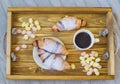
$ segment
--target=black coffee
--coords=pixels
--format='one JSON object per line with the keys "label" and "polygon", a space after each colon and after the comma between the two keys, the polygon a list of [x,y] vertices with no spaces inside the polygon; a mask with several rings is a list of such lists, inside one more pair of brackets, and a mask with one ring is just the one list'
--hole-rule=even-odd
{"label": "black coffee", "polygon": [[91,38],[88,33],[84,32],[79,33],[76,37],[75,40],[76,45],[81,48],[86,48],[90,46],[91,42]]}

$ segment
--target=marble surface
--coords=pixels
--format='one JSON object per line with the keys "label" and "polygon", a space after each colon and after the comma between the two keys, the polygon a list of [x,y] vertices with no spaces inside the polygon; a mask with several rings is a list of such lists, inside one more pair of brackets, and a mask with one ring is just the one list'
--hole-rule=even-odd
{"label": "marble surface", "polygon": [[[120,82],[120,51],[119,51],[115,57],[115,64],[116,64],[115,68],[115,72],[116,76],[115,75],[115,80],[92,80],[88,81],[80,80],[82,81],[76,80],[68,81],[50,80],[52,81],[46,80],[47,81],[39,80],[6,80],[6,57],[5,52],[6,44],[5,46],[6,40],[4,37],[6,31],[7,25],[7,8],[10,7],[21,7],[25,6],[30,7],[38,7],[42,6],[46,7],[47,6],[54,7],[58,6],[67,7],[112,7],[114,16],[115,23],[119,29],[120,25],[120,9],[119,11],[120,5],[120,0],[0,0],[0,84],[49,84],[47,83],[52,84],[120,84],[119,82]],[[120,39],[119,37],[118,39]]]}

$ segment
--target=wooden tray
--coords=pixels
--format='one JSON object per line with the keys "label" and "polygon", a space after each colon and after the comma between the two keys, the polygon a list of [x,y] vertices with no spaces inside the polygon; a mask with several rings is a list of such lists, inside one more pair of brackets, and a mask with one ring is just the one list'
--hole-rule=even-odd
{"label": "wooden tray", "polygon": [[[90,80],[101,79],[103,80],[114,79],[114,46],[112,22],[112,9],[110,8],[85,8],[69,7],[63,8],[59,7],[51,8],[52,7],[46,8],[21,8],[17,7],[19,8],[8,8],[8,20],[7,39],[7,51],[6,78],[9,79],[35,79],[50,80],[48,79],[55,80],[53,79],[62,80]],[[100,42],[94,45],[93,47],[86,51],[89,52],[92,50],[94,50],[98,51],[99,55],[99,57],[102,57],[103,53],[107,50],[109,51],[110,56],[109,60],[103,60],[99,63],[104,67],[100,70],[100,76],[96,76],[94,75],[90,76],[86,76],[86,73],[82,71],[84,69],[83,68],[80,63],[79,58],[80,53],[81,51],[76,50],[73,44],[72,40],[74,33],[78,30],[68,31],[56,33],[51,32],[50,29],[53,25],[56,22],[62,17],[66,15],[75,16],[78,18],[85,18],[83,19],[87,20],[87,29],[91,31],[94,35],[95,37],[100,38]],[[38,37],[43,37],[46,36],[53,36],[59,38],[65,45],[65,46],[70,53],[67,58],[67,60],[70,64],[73,63],[76,65],[76,69],[62,72],[54,72],[41,69],[37,66],[33,59],[32,52],[33,48],[31,44],[32,44],[33,40],[40,38]],[[21,17],[24,22],[28,21],[28,18],[32,18],[40,21],[42,28],[42,30],[36,33],[36,36],[38,36],[34,39],[29,39],[29,41],[25,41],[22,39],[22,35],[11,35],[11,28],[21,28],[21,24],[20,19]],[[25,43],[29,46],[28,47],[27,49],[22,49],[18,52],[15,52],[15,53],[17,56],[18,60],[15,62],[11,61],[10,53],[13,52],[15,47],[24,43]],[[98,33],[98,31],[104,29],[104,28],[108,28],[109,29],[109,33],[108,38],[99,36]]]}

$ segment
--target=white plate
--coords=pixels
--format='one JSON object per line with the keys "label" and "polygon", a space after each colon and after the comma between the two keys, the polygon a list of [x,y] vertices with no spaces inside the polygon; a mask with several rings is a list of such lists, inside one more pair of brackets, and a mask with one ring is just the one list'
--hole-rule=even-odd
{"label": "white plate", "polygon": [[[38,47],[34,47],[33,50],[33,58],[36,64],[42,68],[45,69],[50,69],[50,67],[45,66],[40,59],[38,55],[37,48]],[[59,42],[63,45],[64,45],[62,41],[55,37],[44,37],[47,38],[51,38]],[[62,55],[61,57],[65,60],[66,58],[67,57]]]}

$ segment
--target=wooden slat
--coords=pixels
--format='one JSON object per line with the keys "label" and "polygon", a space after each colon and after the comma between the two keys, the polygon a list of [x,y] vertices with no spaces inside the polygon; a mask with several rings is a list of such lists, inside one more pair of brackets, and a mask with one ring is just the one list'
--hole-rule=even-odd
{"label": "wooden slat", "polygon": [[35,79],[48,80],[113,80],[114,78],[114,76],[105,76],[107,75],[99,76],[74,76],[74,78],[72,74],[72,76],[59,76],[59,74],[56,78],[56,76],[43,76],[45,75],[41,76],[33,76],[29,75],[27,76],[23,75],[25,76],[19,75],[7,75],[7,79],[17,79],[15,80],[19,79],[23,79],[26,80],[27,79],[31,80]]}
{"label": "wooden slat", "polygon": [[6,51],[7,55],[6,59],[7,57],[6,70],[6,74],[9,75],[11,74],[11,59],[10,55],[11,51],[11,28],[12,16],[12,12],[8,12],[8,17],[7,15],[8,19],[7,32],[7,50]]}
{"label": "wooden slat", "polygon": [[[73,36],[75,32],[67,33],[69,32],[62,32],[58,34],[56,33],[51,32],[53,33],[51,33],[46,31],[47,32],[46,34],[44,30],[44,32],[38,32],[33,35],[37,36],[38,38],[43,37],[54,37],[52,36],[57,37],[66,37],[66,35],[69,35],[69,37],[73,37]],[[97,32],[95,33],[94,34],[95,38],[107,39],[105,38],[107,37],[100,37]],[[12,37],[16,37],[17,36],[19,38],[23,37],[23,35],[16,35]],[[21,38],[21,40],[22,40],[22,39]]]}
{"label": "wooden slat", "polygon": [[[102,50],[107,48],[107,45],[105,44],[102,45],[102,43],[99,47],[98,44],[94,44],[93,46],[95,46],[91,48],[86,51],[86,52],[90,50],[98,50],[98,49],[100,50],[98,51],[102,51]],[[68,49],[74,49],[75,51],[75,46],[70,44],[66,44],[65,47]],[[25,49],[32,50],[33,46],[31,44],[27,44],[27,48]],[[21,46],[21,44],[12,44],[12,47],[11,48],[13,49],[18,46]],[[100,49],[98,48],[100,48],[102,49]],[[80,50],[80,52],[81,52],[81,51]]]}
{"label": "wooden slat", "polygon": [[[29,17],[30,18],[34,18],[32,19],[36,20],[40,21],[42,27],[50,27],[50,28],[63,17],[67,14],[39,14],[41,13],[34,14],[30,13],[32,14],[24,14],[24,15],[20,13],[21,14],[14,14],[13,19],[14,19],[13,24],[12,22],[13,27],[21,27],[22,21],[27,22],[28,22]],[[105,14],[97,14],[91,13],[93,14],[68,14],[66,15],[77,17],[79,19],[83,18],[84,19],[87,21],[87,27],[98,27],[96,28],[101,27],[106,27],[106,23],[105,18],[106,18]]]}
{"label": "wooden slat", "polygon": [[[53,33],[53,34],[58,34],[59,37],[60,35],[70,35],[69,31],[62,31],[63,32],[55,33],[55,32],[51,32],[51,28],[50,27],[42,27],[42,29],[40,31],[36,31],[35,34],[46,34],[47,35],[47,34],[50,34]],[[92,32],[96,37],[100,36],[98,35],[100,30],[104,30],[105,28],[103,27],[103,28],[96,28],[96,27],[95,28],[92,28],[90,27],[90,28],[80,28],[80,29],[86,29]],[[71,31],[71,34],[74,34],[77,30],[73,30]],[[18,29],[24,30],[24,28],[21,28],[21,27],[15,27],[15,28],[18,28]],[[16,35],[18,36],[22,34]],[[14,28],[14,27],[13,27]]]}
{"label": "wooden slat", "polygon": [[[26,55],[28,55],[32,54],[32,50],[26,50],[22,49],[18,52],[16,52],[16,54],[21,55],[26,53]],[[81,52],[77,51],[74,51],[68,50],[69,53],[68,56],[73,56],[73,55],[77,56],[81,56],[80,55]],[[101,51],[103,52],[99,52],[98,50],[98,52],[101,58],[102,56],[106,50],[107,49],[103,50]],[[100,47],[99,49],[101,49]],[[91,50],[90,49],[90,51],[91,51]],[[89,51],[88,50],[88,52],[89,52]]]}
{"label": "wooden slat", "polygon": [[[45,34],[37,34],[39,35],[35,37],[37,38],[31,39],[30,39],[26,41],[23,39],[23,36],[12,36],[12,44],[32,44],[34,40],[38,39],[45,36],[43,35]],[[56,34],[52,34],[53,36],[52,37],[56,37],[62,41],[65,45],[68,44],[73,44],[72,38],[73,40],[73,35],[69,35],[69,38],[66,34],[66,36],[59,36]],[[107,39],[104,37],[99,37],[100,41],[99,43],[94,43],[97,44],[106,44],[107,43]],[[44,37],[50,37],[52,36],[48,34],[49,35]],[[41,36],[40,37],[40,35],[41,35]],[[66,41],[66,39],[67,39],[67,40]]]}
{"label": "wooden slat", "polygon": [[112,12],[108,12],[107,15],[107,27],[109,31],[108,38],[108,49],[110,57],[108,63],[108,74],[111,75],[115,75],[115,64],[114,59],[115,61],[114,54],[114,40],[113,29],[113,25]]}
{"label": "wooden slat", "polygon": [[[24,49],[22,49],[18,52],[15,52],[16,57],[17,55],[18,60],[16,61],[24,61],[22,62],[26,61],[30,62],[34,62],[32,54],[33,50],[33,46],[32,45],[28,45],[28,48]],[[79,59],[79,58],[81,51],[74,49],[74,46],[72,45],[68,45],[70,46],[66,45],[67,50],[69,51],[69,55],[67,55],[67,61],[70,62],[74,62],[72,63],[77,62],[81,61]],[[99,57],[102,58],[102,56],[107,49],[104,47],[108,47],[105,45],[100,45],[102,46],[93,45],[95,46],[85,52],[89,53],[93,50],[95,50],[99,53]],[[20,46],[22,45],[12,45],[12,51],[14,52],[15,51],[15,47]],[[101,60],[101,62],[107,62],[107,60]]]}
{"label": "wooden slat", "polygon": [[[13,69],[12,70],[12,74],[16,75],[19,74],[23,75],[21,74],[25,75],[32,74],[30,75],[35,75],[39,74],[40,76],[40,74],[45,75],[57,75],[55,74],[64,75],[86,75],[86,72],[82,71],[85,69],[82,67],[78,67],[77,69],[71,70],[73,69],[63,71],[59,71],[45,70],[42,69],[38,71],[35,70],[38,69],[38,65],[37,68],[35,65],[31,67],[29,66],[21,67],[23,66],[16,66],[12,67]],[[99,70],[101,76],[102,75],[107,75],[108,74],[107,70],[108,72],[108,68],[104,67],[103,68]]]}
{"label": "wooden slat", "polygon": [[10,7],[9,6],[8,11],[19,12],[28,12],[26,11],[30,12],[34,12],[49,13],[94,13],[92,12],[99,13],[108,13],[106,12],[111,11],[111,8],[106,8],[108,7],[104,8],[106,7],[102,8],[96,7],[98,8],[94,7],[63,7],[65,8],[61,7],[38,7],[40,8],[36,7],[23,7],[25,8],[21,7]]}
{"label": "wooden slat", "polygon": [[[35,72],[36,71],[36,68],[34,68],[34,70],[29,70],[29,68],[25,68],[25,67],[19,68],[19,67],[15,68],[12,69],[12,75],[29,75],[30,74],[30,75],[36,75],[36,76],[39,76],[40,75],[42,76],[42,75],[45,75],[48,76],[48,75],[50,76],[53,75],[53,76],[56,76],[57,75],[69,76],[70,75],[76,76],[76,75],[78,76],[79,75],[79,76],[85,76],[86,75],[86,72],[82,72],[83,69],[82,68],[81,69],[79,68],[79,69],[71,70],[71,71],[69,70],[70,71],[58,72],[58,71],[48,71],[46,70],[46,71],[45,70],[41,70],[41,71]],[[99,71],[101,76],[103,75],[107,75],[108,73],[107,73],[107,68],[103,68]],[[95,74],[92,75],[95,76]],[[24,68],[24,69],[23,69]],[[21,70],[21,71],[20,71]]]}
{"label": "wooden slat", "polygon": [[[25,68],[30,67],[28,68],[32,67],[36,67],[37,66],[35,62],[36,61],[23,61],[25,60],[21,61],[17,60],[19,61],[13,62],[12,63],[12,67],[20,67]],[[72,63],[74,62],[69,62],[69,64],[72,64],[70,63],[75,64],[76,68],[77,69],[82,68],[84,67],[82,67],[80,62],[76,62]],[[107,61],[103,62],[100,62],[100,64],[104,67],[102,68],[107,68]]]}
{"label": "wooden slat", "polygon": [[[33,46],[31,45],[27,45],[27,47],[28,48],[24,49],[19,50],[21,51],[15,52],[15,48],[18,46],[22,46],[20,45],[12,45],[12,51],[16,53],[15,54],[21,55],[26,54],[28,56],[32,54]],[[98,52],[101,57],[107,49],[106,47],[105,49],[106,45],[99,45],[101,46],[94,45],[94,46],[85,52],[89,53],[93,50],[97,51]],[[66,45],[66,49],[67,49],[69,53],[68,57],[70,54],[70,56],[75,55],[76,56],[80,56],[80,53],[84,51],[82,51],[76,50],[74,46],[72,45]]]}
{"label": "wooden slat", "polygon": [[[37,71],[39,72],[35,72],[35,70],[39,67],[35,64],[37,63],[31,62],[12,62],[12,74],[17,75],[17,74],[21,74],[22,76],[22,74],[27,75],[29,74],[34,75],[57,75],[55,74],[62,75],[73,75],[71,74],[76,75],[86,75],[86,72],[83,72],[84,69],[83,68],[79,62],[78,63],[74,63],[76,67],[76,69],[72,70],[72,69],[59,72],[59,71],[46,70],[42,70],[44,69]],[[104,68],[100,69],[100,73],[101,75],[105,75],[106,73],[106,76],[108,72],[107,71],[107,66],[106,68],[107,64],[108,63],[100,63],[103,67]]]}
{"label": "wooden slat", "polygon": [[[32,53],[29,53],[27,52],[25,53],[21,54],[23,53],[19,54],[21,53],[16,53],[17,57],[17,61],[21,61],[22,62],[26,61],[30,62],[34,62],[33,58]],[[72,63],[76,62],[80,62],[79,57],[79,55],[74,55],[76,54],[72,55],[68,55],[66,59],[68,62],[72,62]],[[107,60],[102,60],[101,59],[101,63],[107,62]],[[100,55],[98,56],[102,59],[102,55]],[[31,52],[32,52],[32,51],[31,50]],[[24,54],[25,54],[25,55],[24,56]]]}

